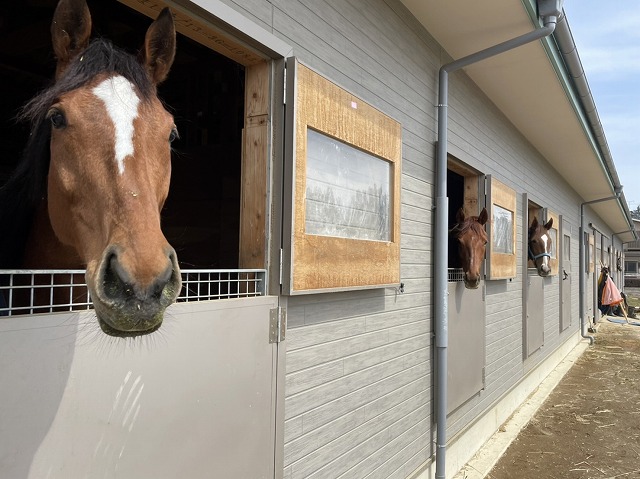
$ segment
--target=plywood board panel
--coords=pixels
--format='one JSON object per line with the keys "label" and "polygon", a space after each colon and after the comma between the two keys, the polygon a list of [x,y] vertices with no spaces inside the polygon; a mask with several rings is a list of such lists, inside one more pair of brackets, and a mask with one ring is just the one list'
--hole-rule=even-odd
{"label": "plywood board panel", "polygon": [[[395,284],[400,282],[400,174],[401,152],[401,124],[303,65],[297,64],[297,79],[295,141],[295,170],[293,194],[292,283],[291,292],[367,287]],[[348,238],[307,234],[305,227],[306,208],[307,136],[308,127],[391,163],[391,236],[389,241],[371,241]]]}
{"label": "plywood board panel", "polygon": [[488,249],[487,276],[490,280],[513,278],[516,276],[517,265],[516,244],[516,192],[512,189],[492,176],[488,176],[488,208],[490,217],[489,228],[490,232]]}

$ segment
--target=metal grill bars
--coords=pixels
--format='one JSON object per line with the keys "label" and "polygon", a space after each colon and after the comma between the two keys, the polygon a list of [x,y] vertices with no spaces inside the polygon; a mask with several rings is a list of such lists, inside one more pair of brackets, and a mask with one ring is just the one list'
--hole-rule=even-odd
{"label": "metal grill bars", "polygon": [[177,302],[186,302],[260,296],[265,295],[265,270],[193,270],[182,270],[182,277],[183,287]]}
{"label": "metal grill bars", "polygon": [[[0,316],[10,316],[18,314],[29,314],[84,310],[92,308],[91,298],[85,282],[85,270],[0,270]],[[251,270],[247,269],[231,270],[190,269],[181,271],[183,286],[177,302],[190,302],[221,299],[255,297],[265,295],[266,270]]]}
{"label": "metal grill bars", "polygon": [[464,273],[462,269],[463,268],[448,268],[448,282],[460,282],[464,281]]}

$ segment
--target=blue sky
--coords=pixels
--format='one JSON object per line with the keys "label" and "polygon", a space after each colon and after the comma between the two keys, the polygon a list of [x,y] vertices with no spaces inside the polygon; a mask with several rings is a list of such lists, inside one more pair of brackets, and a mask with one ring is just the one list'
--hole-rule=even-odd
{"label": "blue sky", "polygon": [[624,187],[624,193],[631,210],[635,210],[640,204],[640,0],[565,0],[564,8],[590,88],[592,92],[618,174]]}

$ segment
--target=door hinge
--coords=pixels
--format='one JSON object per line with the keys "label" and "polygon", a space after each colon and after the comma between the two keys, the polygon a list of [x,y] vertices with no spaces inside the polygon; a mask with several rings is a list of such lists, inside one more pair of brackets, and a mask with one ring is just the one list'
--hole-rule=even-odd
{"label": "door hinge", "polygon": [[269,343],[277,343],[281,342],[285,340],[286,332],[286,309],[281,307],[270,309],[270,311]]}

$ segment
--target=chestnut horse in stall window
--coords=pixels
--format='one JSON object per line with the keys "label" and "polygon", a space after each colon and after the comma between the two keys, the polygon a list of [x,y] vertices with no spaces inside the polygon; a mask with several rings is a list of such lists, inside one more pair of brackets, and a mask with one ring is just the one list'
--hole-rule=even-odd
{"label": "chestnut horse in stall window", "polygon": [[466,217],[461,207],[456,214],[456,223],[450,231],[450,235],[457,240],[458,246],[458,253],[463,273],[463,278],[466,289],[474,289],[478,288],[481,278],[481,268],[485,253],[486,246],[488,239],[484,226],[488,220],[488,214],[486,208],[483,208],[479,216]]}
{"label": "chestnut horse in stall window", "polygon": [[535,265],[539,276],[544,277],[548,276],[551,272],[550,262],[551,252],[551,246],[552,240],[549,231],[552,227],[554,219],[550,219],[546,224],[540,224],[535,216],[529,228],[528,235],[528,257]]}
{"label": "chestnut horse in stall window", "polygon": [[57,60],[55,82],[23,107],[22,118],[32,121],[32,129],[24,158],[11,178],[0,190],[0,268],[86,268],[86,279],[100,326],[105,333],[117,336],[136,336],[154,331],[161,326],[165,309],[174,302],[181,288],[180,272],[175,251],[168,243],[160,228],[160,211],[169,192],[171,143],[177,136],[174,120],[157,97],[156,85],[166,78],[175,56],[175,28],[171,12],[165,8],[150,26],[138,59],[116,48],[109,41],[98,39],[90,41],[91,19],[85,0],[61,0],[56,8],[51,29],[54,50]]}

